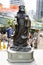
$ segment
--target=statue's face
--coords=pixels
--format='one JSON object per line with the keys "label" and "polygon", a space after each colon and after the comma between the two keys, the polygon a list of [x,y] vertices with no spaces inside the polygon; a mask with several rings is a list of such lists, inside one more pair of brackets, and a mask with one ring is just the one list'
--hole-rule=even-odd
{"label": "statue's face", "polygon": [[25,10],[25,6],[21,5],[23,6],[19,6],[19,10],[24,12]]}

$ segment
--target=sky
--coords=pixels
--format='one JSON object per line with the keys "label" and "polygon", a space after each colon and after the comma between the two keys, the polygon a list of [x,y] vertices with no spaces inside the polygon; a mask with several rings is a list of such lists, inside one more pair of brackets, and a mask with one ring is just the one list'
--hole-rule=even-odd
{"label": "sky", "polygon": [[27,12],[28,10],[32,10],[36,11],[36,1],[38,0],[24,0],[24,2]]}
{"label": "sky", "polygon": [[[28,10],[32,10],[36,11],[36,0],[24,0],[24,4],[25,4],[27,12]],[[4,7],[9,7],[10,3],[9,5],[10,1],[11,0],[0,0],[0,3],[2,3]]]}
{"label": "sky", "polygon": [[8,8],[10,4],[9,5],[10,1],[11,0],[0,0],[0,3],[4,4],[3,5],[3,7],[7,7]]}

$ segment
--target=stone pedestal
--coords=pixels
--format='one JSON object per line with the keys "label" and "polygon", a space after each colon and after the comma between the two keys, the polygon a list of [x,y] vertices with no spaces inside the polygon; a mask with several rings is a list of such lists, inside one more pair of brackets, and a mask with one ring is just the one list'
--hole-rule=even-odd
{"label": "stone pedestal", "polygon": [[13,51],[9,49],[8,52],[8,61],[11,62],[32,62],[34,60],[33,55],[33,50],[31,50],[28,52],[23,52],[17,51]]}

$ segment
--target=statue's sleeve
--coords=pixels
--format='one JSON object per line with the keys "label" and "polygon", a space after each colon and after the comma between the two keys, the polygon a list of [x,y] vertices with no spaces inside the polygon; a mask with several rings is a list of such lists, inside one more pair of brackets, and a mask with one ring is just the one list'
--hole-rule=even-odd
{"label": "statue's sleeve", "polygon": [[28,20],[25,20],[25,25],[28,29],[29,28],[31,27],[31,23],[30,19],[26,19]]}
{"label": "statue's sleeve", "polygon": [[31,22],[29,18],[27,25],[30,29],[31,26]]}

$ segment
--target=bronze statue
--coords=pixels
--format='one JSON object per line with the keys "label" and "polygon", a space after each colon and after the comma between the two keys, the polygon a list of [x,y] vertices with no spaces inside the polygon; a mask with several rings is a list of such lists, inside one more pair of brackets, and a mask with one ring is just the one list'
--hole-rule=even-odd
{"label": "bronze statue", "polygon": [[[15,27],[15,33],[13,37],[13,43],[12,48],[11,46],[9,50],[8,48],[8,61],[10,62],[14,62],[12,63],[17,62],[18,64],[18,62],[22,63],[20,62],[24,63],[31,62],[34,60],[33,55],[33,49],[29,46],[27,42],[28,38],[29,31],[31,26],[31,22],[28,16],[27,14],[26,16],[25,10],[23,5],[19,7],[19,12],[18,12],[16,17],[17,19],[17,21]],[[24,54],[24,52],[25,52],[25,53]]]}
{"label": "bronze statue", "polygon": [[22,47],[26,47],[28,45],[27,41],[29,33],[30,28],[31,26],[31,22],[28,16],[27,14],[26,16],[25,10],[25,6],[21,5],[20,7],[19,5],[19,11],[17,13],[17,17],[16,15],[17,20],[17,24],[15,26],[15,34],[13,38],[13,46],[15,47],[16,46],[21,48]]}

